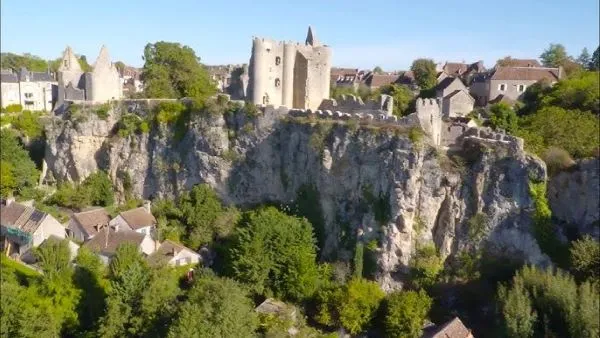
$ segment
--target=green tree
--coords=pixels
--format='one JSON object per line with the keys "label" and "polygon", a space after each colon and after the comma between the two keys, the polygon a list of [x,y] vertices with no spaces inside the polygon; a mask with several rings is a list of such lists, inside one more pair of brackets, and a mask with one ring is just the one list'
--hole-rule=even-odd
{"label": "green tree", "polygon": [[75,261],[76,265],[75,269],[74,280],[75,286],[82,291],[82,296],[77,308],[79,319],[79,327],[81,331],[90,331],[96,329],[98,319],[103,315],[107,293],[108,281],[104,279],[105,268],[99,257],[83,245],[78,251]]}
{"label": "green tree", "polygon": [[122,73],[123,75],[124,70],[126,67],[126,65],[121,61],[117,61],[115,64],[115,66],[121,75]]}
{"label": "green tree", "polygon": [[498,60],[497,59],[496,65],[499,66],[506,67],[511,66],[515,66],[516,62],[511,56],[507,56],[503,58]]}
{"label": "green tree", "polygon": [[109,177],[107,173],[103,171],[96,171],[90,175],[83,181],[82,186],[85,194],[86,192],[89,196],[89,201],[94,205],[105,206],[109,206],[114,204],[114,188],[112,182]]}
{"label": "green tree", "polygon": [[541,106],[557,106],[566,109],[589,111],[595,114],[600,114],[600,92],[598,89],[600,85],[599,81],[598,74],[593,72],[581,72],[567,79],[560,81],[551,88],[545,92],[541,99]]}
{"label": "green tree", "polygon": [[531,300],[521,281],[519,280],[514,283],[513,287],[509,289],[502,285],[498,288],[498,298],[501,302],[501,310],[504,321],[504,328],[505,332],[508,337],[523,338],[529,338],[533,336],[537,315],[532,308]]}
{"label": "green tree", "polygon": [[354,260],[354,265],[353,276],[357,278],[362,278],[363,276],[363,268],[364,250],[364,246],[361,242],[357,243],[355,247]]}
{"label": "green tree", "polygon": [[572,241],[570,250],[571,258],[571,266],[577,276],[584,280],[588,280],[597,281],[600,276],[600,244],[590,236],[586,236],[581,239],[573,242]]}
{"label": "green tree", "polygon": [[85,55],[81,55],[78,57],[78,61],[81,68],[83,72],[90,72],[94,69],[88,64],[87,59],[87,58]]}
{"label": "green tree", "polygon": [[400,117],[405,116],[411,113],[414,106],[415,97],[412,91],[408,87],[404,85],[391,84],[389,85],[385,85],[377,89],[371,96],[375,98],[382,94],[384,94],[392,96],[394,104],[393,109],[393,115]]}
{"label": "green tree", "polygon": [[[596,337],[600,332],[600,296],[597,289],[592,287],[590,283],[584,283],[578,287],[572,276],[560,270],[541,270],[534,267],[525,266],[514,276],[510,288],[500,288],[499,295],[500,307],[505,326],[510,331],[514,332],[516,337],[526,337],[531,336],[529,328],[533,325],[533,336],[572,337]],[[528,303],[525,297],[529,298],[532,307],[528,307]]]}
{"label": "green tree", "polygon": [[232,258],[232,268],[235,278],[250,285],[257,293],[262,293],[269,289],[273,290],[277,296],[293,300],[301,300],[311,296],[315,290],[318,277],[318,272],[316,262],[316,247],[310,223],[305,219],[301,219],[284,214],[273,207],[269,207],[248,213],[246,220],[236,231],[236,238],[231,252]]}
{"label": "green tree", "polygon": [[600,70],[600,45],[593,53],[587,68],[592,71],[596,71]]}
{"label": "green tree", "polygon": [[212,273],[204,272],[195,282],[188,294],[187,300],[183,302],[177,311],[178,315],[169,330],[168,337],[177,338],[226,337],[256,337],[255,332],[258,327],[258,320],[252,302],[248,297],[246,291],[237,283],[229,279],[216,277]]}
{"label": "green tree", "polygon": [[202,101],[216,93],[216,87],[212,82],[207,71],[200,63],[198,58],[192,48],[187,46],[183,46],[178,43],[160,41],[153,44],[146,44],[144,51],[144,57],[145,63],[143,69],[142,76],[145,83],[145,91],[147,97],[158,98],[175,98],[190,97]]}
{"label": "green tree", "polygon": [[376,74],[382,74],[384,73],[381,67],[377,66],[375,68],[374,66],[373,73]]}
{"label": "green tree", "polygon": [[425,246],[418,247],[413,257],[410,262],[410,273],[411,283],[417,288],[426,288],[432,286],[436,280],[443,267],[442,260],[439,256],[434,245],[423,245]]}
{"label": "green tree", "polygon": [[27,152],[20,143],[16,135],[12,130],[2,129],[0,132],[0,149],[3,149],[0,153],[0,166],[2,178],[0,182],[0,191],[3,197],[13,194],[18,194],[26,188],[32,188],[36,186],[39,174],[34,163]]}
{"label": "green tree", "polygon": [[421,337],[423,324],[432,305],[432,300],[422,289],[418,292],[414,291],[397,291],[389,294],[384,303],[384,326],[387,337],[396,337],[417,338]]}
{"label": "green tree", "polygon": [[24,67],[30,71],[39,72],[46,72],[48,69],[48,65],[47,61],[37,56],[32,55],[27,53],[20,55],[12,53],[0,53],[0,64],[3,69],[11,69],[17,71]]}
{"label": "green tree", "polygon": [[586,68],[588,67],[591,59],[591,57],[587,49],[588,48],[583,48],[582,52],[581,53],[577,59],[577,63],[583,67]]}
{"label": "green tree", "polygon": [[416,84],[422,89],[429,89],[434,87],[437,83],[437,75],[436,66],[433,60],[429,59],[418,59],[413,61],[411,68],[415,78]]}
{"label": "green tree", "polygon": [[317,295],[318,311],[317,320],[321,323],[332,327],[341,326],[348,330],[352,334],[357,334],[363,332],[367,327],[375,316],[382,300],[385,295],[377,283],[358,278],[354,278],[343,287],[333,286],[322,289]]}
{"label": "green tree", "polygon": [[518,117],[513,109],[508,104],[500,102],[500,103],[495,104],[490,107],[490,117],[489,121],[492,127],[496,129],[500,128],[505,130],[510,133],[514,133],[518,127]]}
{"label": "green tree", "polygon": [[539,56],[542,62],[545,67],[556,67],[563,66],[568,59],[568,56],[565,47],[561,44],[552,44]]}
{"label": "green tree", "polygon": [[594,156],[598,148],[600,131],[600,125],[597,117],[589,112],[583,112],[576,110],[566,110],[559,107],[549,106],[541,109],[534,114],[521,119],[520,126],[517,136],[524,138],[526,148],[536,154],[541,155],[550,147],[562,148],[575,158],[581,158]]}

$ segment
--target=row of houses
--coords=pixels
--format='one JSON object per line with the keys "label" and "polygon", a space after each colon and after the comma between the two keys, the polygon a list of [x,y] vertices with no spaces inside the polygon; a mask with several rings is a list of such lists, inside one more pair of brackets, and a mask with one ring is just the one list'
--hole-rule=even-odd
{"label": "row of houses", "polygon": [[126,243],[135,245],[144,256],[154,261],[161,260],[172,266],[178,266],[196,264],[202,261],[202,256],[193,250],[173,241],[167,240],[159,242],[156,228],[157,222],[151,212],[149,201],[142,207],[129,210],[120,213],[115,217],[111,217],[104,208],[95,208],[73,214],[66,224],[62,224],[51,215],[39,210],[27,203],[19,203],[7,198],[0,206],[0,242],[1,250],[8,256],[30,263],[35,261],[31,250],[51,239],[69,239],[72,257],[75,257],[79,247],[84,246],[95,252],[104,263],[108,264],[119,246]]}
{"label": "row of houses", "polygon": [[[436,96],[446,107],[446,113],[451,110],[460,111],[467,109],[471,100],[473,106],[483,107],[491,103],[504,102],[514,102],[520,99],[528,87],[540,81],[552,84],[563,78],[564,74],[562,68],[551,68],[543,67],[537,60],[529,59],[510,59],[510,63],[498,64],[493,69],[485,69],[482,61],[471,63],[448,62],[437,65],[437,84],[435,88]],[[345,87],[351,87],[356,90],[361,86],[374,90],[384,85],[395,84],[408,85],[412,90],[418,91],[413,72],[409,71],[379,74],[369,71],[347,68],[331,68],[331,82],[334,86]],[[454,103],[456,108],[451,108]]]}

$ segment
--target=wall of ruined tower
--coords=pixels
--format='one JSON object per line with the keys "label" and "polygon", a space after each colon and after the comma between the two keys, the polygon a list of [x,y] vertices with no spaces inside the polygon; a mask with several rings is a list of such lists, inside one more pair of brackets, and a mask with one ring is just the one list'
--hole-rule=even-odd
{"label": "wall of ruined tower", "polygon": [[381,95],[378,101],[368,100],[364,103],[361,98],[353,95],[342,95],[341,99],[324,99],[318,109],[323,110],[330,110],[335,111],[337,110],[349,113],[379,114],[383,113],[388,116],[392,116],[393,110],[393,97],[386,95]]}
{"label": "wall of ruined tower", "polygon": [[331,54],[331,49],[326,46],[301,46],[298,48],[307,60],[306,70],[307,74],[306,93],[306,101],[304,106],[299,106],[296,108],[317,109],[323,100],[329,98],[330,86]]}
{"label": "wall of ruined tower", "polygon": [[499,130],[495,131],[488,127],[476,127],[467,129],[464,134],[459,137],[462,142],[469,139],[476,139],[480,141],[487,142],[494,145],[502,145],[506,146],[514,151],[523,151],[524,147],[524,140],[521,138],[507,134],[503,130]]}
{"label": "wall of ruined tower", "polygon": [[440,102],[436,99],[422,99],[420,98],[416,100],[416,115],[423,130],[430,135],[435,144],[440,145],[441,143],[442,115]]}
{"label": "wall of ruined tower", "polygon": [[[119,78],[118,72],[114,66],[107,68],[103,68],[103,67],[96,69],[91,73],[86,73],[86,98],[94,102],[104,102],[112,100],[117,100],[122,98],[122,84]],[[91,93],[87,91],[88,78],[90,79]]]}

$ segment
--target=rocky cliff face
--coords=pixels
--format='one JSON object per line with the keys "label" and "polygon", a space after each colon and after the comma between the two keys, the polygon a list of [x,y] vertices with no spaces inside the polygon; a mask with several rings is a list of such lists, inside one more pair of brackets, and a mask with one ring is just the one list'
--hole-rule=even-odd
{"label": "rocky cliff face", "polygon": [[[114,134],[119,112],[104,122],[93,115],[78,124],[58,117],[48,126],[46,160],[49,177],[61,180],[81,180],[98,168],[107,170],[122,192],[124,179],[130,180],[135,193],[145,198],[172,196],[199,183],[207,183],[214,187],[228,203],[247,206],[268,202],[288,203],[297,199],[299,191],[308,189],[315,193],[306,196],[322,216],[322,229],[318,229],[323,257],[349,260],[356,241],[377,241],[377,278],[385,289],[398,287],[417,243],[433,243],[445,258],[460,250],[486,243],[493,250],[518,254],[534,264],[546,265],[550,261],[540,250],[530,232],[531,201],[528,191],[528,182],[546,180],[545,166],[540,160],[496,142],[474,138],[464,139],[464,150],[448,155],[408,136],[406,131],[322,121],[318,124],[284,118],[276,110],[266,112],[257,118],[249,118],[240,113],[226,118],[220,115],[193,118],[183,138],[177,142],[169,126],[154,127],[150,133],[122,138]],[[483,241],[469,232],[469,220],[479,212],[485,215],[479,225]]]}
{"label": "rocky cliff face", "polygon": [[576,227],[579,233],[584,234],[590,234],[596,238],[600,238],[600,161],[596,158],[578,161],[571,169],[562,172],[549,179],[548,186],[548,200],[555,218]]}

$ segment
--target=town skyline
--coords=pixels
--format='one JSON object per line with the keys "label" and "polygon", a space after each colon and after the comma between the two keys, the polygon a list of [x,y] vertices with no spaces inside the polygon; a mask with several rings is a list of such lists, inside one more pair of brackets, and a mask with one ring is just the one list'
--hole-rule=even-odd
{"label": "town skyline", "polygon": [[[194,6],[183,2],[165,8],[155,6],[139,17],[127,16],[136,6],[134,2],[111,6],[110,1],[85,20],[76,16],[68,20],[59,20],[71,11],[40,2],[35,5],[43,10],[32,13],[18,3],[2,3],[3,17],[1,35],[1,52],[28,53],[47,59],[56,59],[67,45],[93,63],[101,45],[107,45],[113,60],[118,60],[135,67],[143,66],[142,54],[145,44],[160,41],[176,42],[192,47],[203,63],[208,65],[249,63],[252,36],[287,41],[303,41],[306,28],[311,25],[322,42],[332,47],[332,66],[368,69],[379,66],[388,71],[409,69],[412,60],[423,57],[430,58],[437,62],[473,62],[482,60],[486,66],[493,66],[498,59],[509,55],[515,58],[537,58],[550,43],[562,43],[571,55],[577,57],[585,46],[590,53],[598,46],[598,2],[582,0],[575,5],[559,5],[540,8],[531,1],[519,2],[520,13],[507,13],[506,9],[496,9],[493,14],[485,10],[485,25],[476,26],[482,20],[469,17],[441,22],[444,16],[452,15],[456,7],[441,12],[431,11],[419,4],[410,4],[411,15],[402,17],[397,11],[401,6],[388,1],[376,1],[365,8],[353,3],[321,6],[319,11],[310,11],[319,4],[306,1],[293,17],[282,18],[283,11],[289,11],[289,6],[277,5],[270,9],[269,1],[246,10],[245,20],[234,20],[241,14],[231,13],[231,19],[216,22],[209,16],[196,21],[184,10]],[[38,12],[56,18],[56,29],[62,34],[39,34],[43,20],[37,20]],[[523,12],[534,9],[546,19],[526,17]],[[225,9],[219,4],[206,4],[208,10],[217,11]],[[262,12],[273,20],[252,20]],[[171,23],[164,25],[155,25],[160,16]],[[397,20],[388,12],[395,12],[403,19]],[[18,27],[17,22],[31,22],[25,27]],[[473,8],[467,4],[462,4],[461,8]],[[504,7],[511,8],[511,0]],[[363,15],[352,14],[357,11]],[[324,20],[329,15],[331,20]]]}

